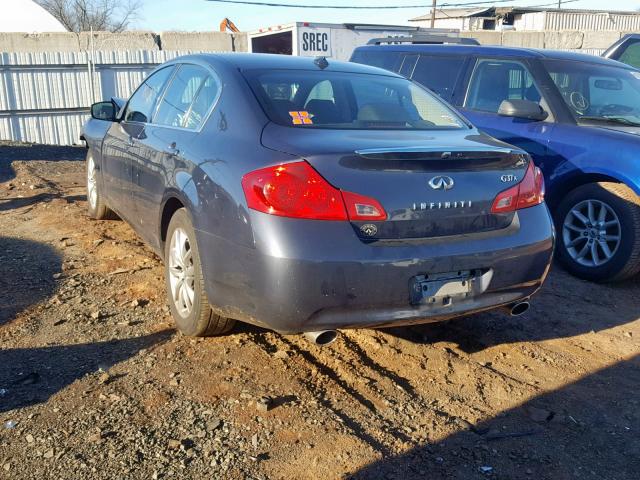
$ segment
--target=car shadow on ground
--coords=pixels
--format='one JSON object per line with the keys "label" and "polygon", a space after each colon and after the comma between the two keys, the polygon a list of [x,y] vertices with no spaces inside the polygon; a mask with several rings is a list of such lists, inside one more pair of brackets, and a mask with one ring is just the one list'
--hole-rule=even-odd
{"label": "car shadow on ground", "polygon": [[624,325],[637,320],[640,316],[640,277],[620,284],[599,284],[577,279],[555,264],[545,284],[531,300],[531,308],[523,316],[511,317],[508,313],[498,310],[462,317],[443,322],[385,329],[384,332],[399,338],[416,343],[452,342],[458,344],[459,348],[468,353],[474,353],[495,345],[508,344],[523,341],[539,341],[560,338],[565,338]]}
{"label": "car shadow on ground", "polygon": [[70,204],[86,200],[86,195],[65,195],[61,192],[56,192],[54,193],[41,193],[33,196],[25,197],[11,197],[0,199],[0,212],[26,207],[43,202],[48,202],[55,199],[62,199]]}
{"label": "car shadow on ground", "polygon": [[498,478],[521,479],[582,479],[589,478],[626,480],[637,479],[640,466],[640,399],[637,392],[640,385],[640,354],[630,359],[594,373],[554,391],[538,396],[523,404],[439,441],[418,446],[401,455],[388,457],[367,466],[348,477],[354,480],[395,479],[475,479]]}
{"label": "car shadow on ground", "polygon": [[0,350],[0,388],[6,391],[0,398],[0,413],[44,402],[50,397],[83,376],[99,371],[101,367],[106,369],[135,355],[141,350],[157,345],[167,340],[175,333],[171,329],[139,337],[86,344],[51,346],[32,348],[17,348]]}
{"label": "car shadow on ground", "polygon": [[52,161],[83,161],[86,156],[86,149],[81,147],[21,144],[16,145],[0,143],[0,183],[9,181],[15,178],[15,173],[11,165],[15,161],[29,161],[33,160]]}
{"label": "car shadow on ground", "polygon": [[13,320],[19,312],[51,296],[56,291],[56,284],[54,274],[61,271],[62,257],[53,247],[46,244],[23,239],[8,237],[0,237],[0,297],[0,326]]}

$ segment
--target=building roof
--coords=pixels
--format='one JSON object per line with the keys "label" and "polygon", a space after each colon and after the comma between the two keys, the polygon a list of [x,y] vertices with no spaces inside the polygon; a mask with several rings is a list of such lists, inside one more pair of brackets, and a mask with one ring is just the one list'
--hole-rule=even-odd
{"label": "building roof", "polygon": [[[543,12],[552,12],[582,14],[605,14],[640,15],[640,12],[636,11],[590,10],[592,9],[562,9],[546,8],[524,7],[511,6],[509,7],[468,8],[450,9],[444,8],[436,10],[436,19],[478,17],[487,17],[502,16],[510,14],[517,14]],[[410,22],[426,21],[431,19],[431,11],[425,15],[409,19]]]}
{"label": "building roof", "polygon": [[[494,9],[490,8],[463,8],[455,9],[436,9],[436,19],[455,18],[463,18],[475,16]],[[410,19],[408,21],[426,21],[431,19],[431,11],[428,14]]]}
{"label": "building roof", "polygon": [[27,33],[38,32],[67,32],[66,28],[48,12],[43,8],[31,0],[12,0],[12,1],[3,2],[0,18],[0,32],[23,32]]}

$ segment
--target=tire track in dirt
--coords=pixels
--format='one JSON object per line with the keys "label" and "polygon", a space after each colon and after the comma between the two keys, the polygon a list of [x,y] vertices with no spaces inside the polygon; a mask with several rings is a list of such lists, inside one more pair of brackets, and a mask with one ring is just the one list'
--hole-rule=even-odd
{"label": "tire track in dirt", "polygon": [[[310,395],[314,397],[320,406],[332,414],[336,419],[350,430],[351,434],[372,447],[377,454],[384,456],[393,455],[394,449],[390,448],[387,440],[379,438],[379,431],[373,433],[356,417],[363,415],[370,421],[375,419],[376,412],[371,402],[363,395],[350,385],[332,368],[328,366],[307,350],[301,348],[295,343],[286,338],[271,334],[255,334],[252,339],[256,345],[270,355],[281,349],[290,350],[294,352],[293,360],[298,366],[307,371],[308,375],[297,375],[297,380]],[[351,408],[357,405],[361,407],[357,415],[347,413],[346,409],[329,400],[330,387],[335,387],[346,399],[346,405]],[[316,375],[311,375],[313,368],[317,371]],[[322,386],[323,382],[328,382],[326,387]],[[322,377],[320,382],[318,377]]]}

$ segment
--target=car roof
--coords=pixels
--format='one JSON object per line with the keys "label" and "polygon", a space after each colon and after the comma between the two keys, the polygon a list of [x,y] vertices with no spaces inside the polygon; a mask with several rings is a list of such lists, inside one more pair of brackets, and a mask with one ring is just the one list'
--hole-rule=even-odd
{"label": "car roof", "polygon": [[460,55],[484,55],[508,57],[551,59],[555,59],[569,61],[578,61],[596,64],[622,66],[629,69],[633,68],[613,60],[592,55],[558,50],[523,48],[517,47],[495,46],[471,45],[425,44],[411,44],[409,45],[370,45],[358,47],[356,51],[378,51],[383,50],[392,52],[415,53],[426,53]]}
{"label": "car roof", "polygon": [[[208,53],[191,55],[174,59],[178,62],[190,59],[207,63],[214,67],[221,62],[241,70],[258,69],[313,70],[321,69],[315,62],[317,57],[308,57],[273,54],[243,53],[228,53],[222,54]],[[395,73],[376,67],[350,62],[346,62],[327,58],[328,66],[323,70],[332,71],[372,74],[401,77]]]}

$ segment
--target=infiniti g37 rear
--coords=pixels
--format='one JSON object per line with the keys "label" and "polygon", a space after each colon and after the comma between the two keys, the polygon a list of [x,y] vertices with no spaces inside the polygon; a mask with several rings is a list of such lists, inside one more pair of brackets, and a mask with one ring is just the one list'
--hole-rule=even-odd
{"label": "infiniti g37 rear", "polygon": [[186,56],[163,65],[151,74],[127,102],[116,99],[95,105],[83,133],[89,146],[87,168],[89,214],[104,219],[113,211],[126,220],[165,260],[168,301],[179,330],[190,336],[225,333],[236,319],[287,333],[408,324],[441,320],[526,300],[540,287],[548,271],[553,247],[553,230],[544,197],[542,177],[526,153],[482,134],[430,92],[392,73],[361,65],[283,56],[234,54]]}

